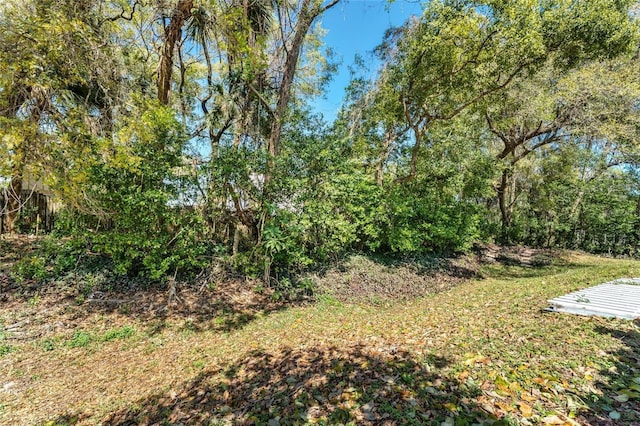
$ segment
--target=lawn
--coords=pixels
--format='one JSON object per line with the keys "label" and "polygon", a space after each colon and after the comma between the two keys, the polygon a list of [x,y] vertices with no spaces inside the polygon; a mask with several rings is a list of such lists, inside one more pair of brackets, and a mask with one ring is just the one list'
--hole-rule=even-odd
{"label": "lawn", "polygon": [[0,306],[0,423],[13,425],[112,424],[364,424],[379,425],[412,424],[463,425],[480,424],[640,424],[640,330],[633,322],[544,312],[547,299],[619,277],[640,276],[640,262],[566,253],[561,261],[542,267],[510,266],[498,263],[483,265],[475,278],[459,280],[437,292],[395,301],[349,303],[326,294],[303,304],[272,303],[272,298],[255,299],[255,284],[241,281],[231,293],[208,287],[178,293],[180,300],[168,307],[139,291],[125,301],[112,296],[17,287],[0,274],[0,283],[5,291]]}

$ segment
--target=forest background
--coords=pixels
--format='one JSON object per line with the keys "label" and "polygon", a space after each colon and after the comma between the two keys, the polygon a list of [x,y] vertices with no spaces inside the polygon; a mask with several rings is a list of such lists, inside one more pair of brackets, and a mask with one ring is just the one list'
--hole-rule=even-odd
{"label": "forest background", "polygon": [[32,0],[0,4],[0,168],[4,197],[5,232],[33,232],[38,225],[24,209],[23,182],[39,180],[52,190],[61,206],[46,257],[24,258],[17,267],[23,275],[35,276],[53,267],[58,273],[73,268],[84,254],[98,255],[120,274],[159,281],[190,276],[214,265],[262,278],[277,287],[305,286],[300,273],[333,262],[353,252],[398,257],[464,253],[480,242],[577,249],[614,255],[637,256],[640,252],[640,131],[637,2],[628,0],[532,0],[500,1],[436,0],[424,3],[422,15],[388,31],[375,51],[381,65],[373,74],[358,57],[350,68],[351,80],[336,118],[329,123],[313,109],[336,69],[335,59],[323,44],[322,15],[341,0],[256,0],[100,1]]}

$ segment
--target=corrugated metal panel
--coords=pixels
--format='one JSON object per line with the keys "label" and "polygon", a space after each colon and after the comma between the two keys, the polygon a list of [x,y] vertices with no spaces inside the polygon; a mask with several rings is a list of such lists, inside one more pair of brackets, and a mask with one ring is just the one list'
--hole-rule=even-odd
{"label": "corrugated metal panel", "polygon": [[633,319],[640,318],[640,278],[624,278],[602,284],[597,286],[574,292],[548,301],[552,305],[547,310],[558,312],[562,312],[583,315],[592,315],[625,319]]}

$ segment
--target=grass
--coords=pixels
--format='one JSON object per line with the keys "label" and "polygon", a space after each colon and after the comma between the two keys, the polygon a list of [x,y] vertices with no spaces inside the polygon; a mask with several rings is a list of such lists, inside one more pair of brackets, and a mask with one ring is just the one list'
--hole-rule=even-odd
{"label": "grass", "polygon": [[[0,376],[14,386],[3,397],[0,423],[7,424],[354,424],[434,424],[457,425],[488,424],[629,424],[640,423],[637,408],[640,402],[640,334],[633,322],[547,313],[542,310],[550,298],[618,277],[640,276],[640,261],[608,259],[573,254],[563,264],[537,268],[496,265],[485,266],[481,272],[484,278],[465,281],[440,293],[386,305],[350,304],[325,295],[316,303],[255,316],[237,328],[221,329],[211,320],[196,318],[137,318],[115,311],[98,315],[79,314],[81,306],[75,306],[76,328],[61,335],[13,341],[15,349],[1,357]],[[0,318],[13,318],[29,304],[25,302],[0,307]],[[41,297],[37,310],[48,304]]]}
{"label": "grass", "polygon": [[13,346],[10,345],[2,342],[0,342],[0,358],[10,353],[14,350]]}

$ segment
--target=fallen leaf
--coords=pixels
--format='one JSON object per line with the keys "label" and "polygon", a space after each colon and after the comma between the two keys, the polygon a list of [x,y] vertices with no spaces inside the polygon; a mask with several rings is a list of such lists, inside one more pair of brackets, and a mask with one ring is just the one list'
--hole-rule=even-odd
{"label": "fallen leaf", "polygon": [[454,426],[455,424],[455,422],[453,418],[449,417],[446,420],[441,423],[441,426]]}
{"label": "fallen leaf", "polygon": [[543,418],[541,420],[543,424],[558,425],[564,425],[565,421],[559,418],[559,417],[555,415],[551,415]]}
{"label": "fallen leaf", "polygon": [[512,411],[512,407],[509,404],[498,401],[494,404],[503,411],[506,412],[510,412]]}
{"label": "fallen leaf", "polygon": [[621,418],[621,414],[619,412],[615,411],[611,411],[610,413],[609,411],[609,417],[614,420],[619,420]]}
{"label": "fallen leaf", "polygon": [[479,354],[467,354],[468,358],[464,361],[464,364],[468,366],[478,363],[485,363],[489,360],[486,356]]}
{"label": "fallen leaf", "polygon": [[529,405],[523,402],[520,402],[519,404],[519,408],[523,416],[527,418],[532,416],[533,414],[533,408]]}
{"label": "fallen leaf", "polygon": [[453,412],[458,410],[458,406],[455,404],[451,402],[444,404],[444,407]]}

